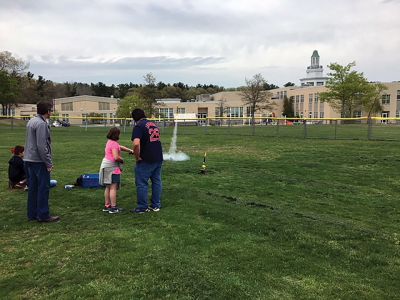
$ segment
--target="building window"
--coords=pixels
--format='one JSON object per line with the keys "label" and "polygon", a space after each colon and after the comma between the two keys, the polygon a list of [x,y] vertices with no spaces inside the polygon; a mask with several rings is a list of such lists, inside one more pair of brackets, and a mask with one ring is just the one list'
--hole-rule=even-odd
{"label": "building window", "polygon": [[324,112],[320,112],[320,118],[324,118]]}
{"label": "building window", "polygon": [[168,118],[172,119],[174,117],[173,114],[173,109],[171,108],[159,108],[158,111],[159,116],[163,118]]}
{"label": "building window", "polygon": [[312,118],[313,114],[310,110],[309,114],[309,118]]}
{"label": "building window", "polygon": [[304,101],[304,95],[301,95],[300,98],[300,102],[303,103]]}
{"label": "building window", "polygon": [[314,118],[318,118],[318,112],[314,112]]}
{"label": "building window", "polygon": [[313,94],[309,94],[309,103],[312,103],[313,101]]}
{"label": "building window", "polygon": [[323,86],[324,84],[324,82],[317,82],[317,86]]}
{"label": "building window", "polygon": [[71,102],[67,102],[69,103],[61,103],[61,111],[73,111],[73,103]]}
{"label": "building window", "polygon": [[101,118],[100,122],[106,124],[107,122],[107,113],[100,113],[99,115],[102,119]]}
{"label": "building window", "polygon": [[228,107],[227,112],[227,117],[243,117],[243,107]]}
{"label": "building window", "polygon": [[397,90],[397,100],[400,101],[400,90]]}
{"label": "building window", "polygon": [[390,94],[385,94],[383,95],[382,96],[382,104],[390,104]]}
{"label": "building window", "polygon": [[246,117],[251,117],[251,112],[252,110],[250,106],[247,106],[246,109]]}
{"label": "building window", "polygon": [[396,111],[396,118],[399,118],[400,116],[400,111]]}
{"label": "building window", "polygon": [[295,98],[295,102],[298,103],[299,103],[299,95],[296,95]]}
{"label": "building window", "polygon": [[223,107],[215,107],[215,116],[218,117],[223,117],[223,113],[224,109]]}
{"label": "building window", "polygon": [[110,110],[110,103],[108,102],[99,102],[99,110]]}
{"label": "building window", "polygon": [[357,118],[362,117],[362,112],[360,111],[354,111],[353,115],[355,115],[353,116]]}
{"label": "building window", "polygon": [[185,114],[185,108],[177,108],[177,113],[180,114]]}
{"label": "building window", "polygon": [[69,121],[69,114],[62,114],[62,120],[65,121]]}
{"label": "building window", "polygon": [[389,118],[390,116],[390,112],[388,111],[382,111],[381,113],[381,117],[386,119],[382,119],[381,122],[383,124],[388,124],[388,120],[385,118]]}

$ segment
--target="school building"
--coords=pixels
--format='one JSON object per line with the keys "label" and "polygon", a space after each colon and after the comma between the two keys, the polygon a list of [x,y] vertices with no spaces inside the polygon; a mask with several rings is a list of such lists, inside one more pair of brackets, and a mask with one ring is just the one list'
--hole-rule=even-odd
{"label": "school building", "polygon": [[[306,69],[306,77],[299,79],[300,85],[269,90],[269,100],[273,105],[270,109],[256,112],[255,116],[259,118],[258,122],[262,122],[264,117],[283,117],[283,102],[285,97],[293,98],[293,107],[295,115],[304,118],[339,118],[340,114],[332,109],[329,104],[320,101],[320,93],[326,91],[325,85],[328,78],[324,76],[318,51],[312,53],[310,65]],[[207,118],[211,118],[211,123],[216,122],[214,118],[222,116],[226,118],[245,118],[251,116],[250,106],[244,105],[241,92],[237,91],[225,91],[214,94],[197,95],[196,99],[184,102],[177,98],[157,99],[156,117],[175,118],[178,114],[180,118],[200,118],[199,123],[208,124]],[[77,96],[54,99],[54,110],[60,120],[67,120],[73,125],[85,124],[85,117],[95,117],[107,119],[115,118],[120,99],[92,96]],[[387,90],[383,93],[381,101],[383,105],[383,110],[380,115],[385,118],[400,117],[400,81],[385,83]],[[25,116],[28,118],[36,113],[36,106],[32,104],[24,104],[16,107],[12,114]],[[354,117],[366,116],[365,112],[355,110]],[[110,120],[101,120],[101,123],[110,123]],[[247,121],[243,120],[243,124]]]}
{"label": "school building", "polygon": [[65,121],[69,121],[71,125],[85,124],[86,120],[85,117],[93,117],[98,118],[99,121],[91,120],[92,123],[101,123],[105,122],[110,123],[109,119],[116,118],[116,112],[118,107],[119,99],[113,98],[83,95],[81,96],[67,97],[54,99],[54,113],[58,115],[59,119]]}
{"label": "school building", "polygon": [[[294,115],[303,118],[339,118],[341,114],[331,108],[328,103],[320,101],[320,93],[328,90],[325,86],[328,77],[323,76],[323,68],[320,64],[320,57],[316,49],[311,56],[311,63],[306,69],[306,77],[300,79],[300,86],[293,86],[269,90],[270,94],[269,101],[275,105],[269,110],[260,111],[255,113],[255,117],[262,118],[268,116],[283,117],[283,102],[285,97],[292,98],[293,102]],[[241,92],[221,92],[211,95],[201,95],[193,102],[180,102],[179,99],[158,99],[159,104],[158,113],[163,116],[171,118],[176,114],[196,114],[198,118],[215,118],[216,116],[233,117],[250,117],[250,107],[243,104]],[[383,83],[388,88],[382,95],[381,102],[383,106],[383,110],[379,116],[386,118],[399,117],[400,107],[400,81],[389,83]],[[361,117],[366,116],[364,111],[354,111],[354,117]],[[384,119],[384,123],[389,122]]]}

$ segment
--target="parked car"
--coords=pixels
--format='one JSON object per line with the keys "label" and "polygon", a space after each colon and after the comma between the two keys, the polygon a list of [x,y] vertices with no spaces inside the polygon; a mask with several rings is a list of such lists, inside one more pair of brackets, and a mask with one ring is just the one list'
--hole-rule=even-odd
{"label": "parked car", "polygon": [[61,125],[60,121],[56,120],[50,125],[53,127],[62,127],[62,123]]}
{"label": "parked car", "polygon": [[60,121],[60,122],[63,128],[64,127],[69,127],[70,125],[69,121]]}
{"label": "parked car", "polygon": [[51,122],[51,126],[54,127],[69,127],[70,125],[69,121],[59,120],[55,120],[52,124]]}

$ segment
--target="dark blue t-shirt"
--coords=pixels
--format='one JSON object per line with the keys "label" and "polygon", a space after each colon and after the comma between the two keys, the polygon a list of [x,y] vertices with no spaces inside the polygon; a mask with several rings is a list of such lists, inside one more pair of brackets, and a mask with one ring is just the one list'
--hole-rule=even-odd
{"label": "dark blue t-shirt", "polygon": [[155,162],[159,162],[163,161],[163,157],[162,148],[160,140],[160,131],[156,124],[147,120],[148,119],[143,119],[138,121],[135,126],[132,133],[132,142],[136,138],[140,138],[140,156],[143,161],[151,163]]}

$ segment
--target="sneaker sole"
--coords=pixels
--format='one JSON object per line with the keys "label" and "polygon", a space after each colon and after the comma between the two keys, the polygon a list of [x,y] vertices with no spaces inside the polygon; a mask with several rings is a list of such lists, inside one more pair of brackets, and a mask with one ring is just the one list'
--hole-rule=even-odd
{"label": "sneaker sole", "polygon": [[147,209],[148,210],[142,211],[133,211],[135,210],[131,211],[131,212],[135,214],[143,214],[151,211]]}

